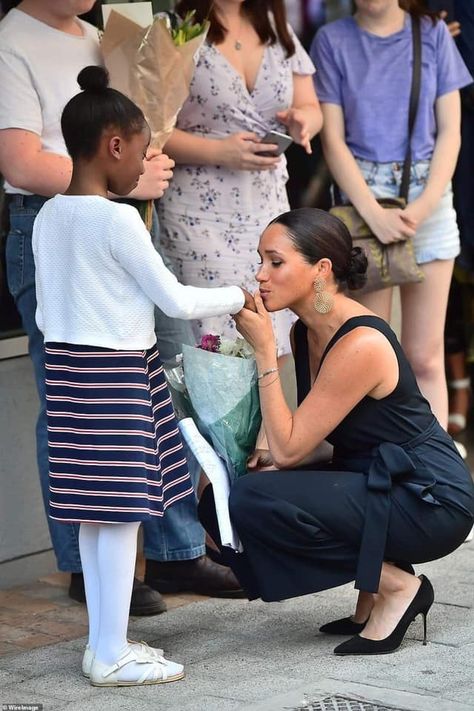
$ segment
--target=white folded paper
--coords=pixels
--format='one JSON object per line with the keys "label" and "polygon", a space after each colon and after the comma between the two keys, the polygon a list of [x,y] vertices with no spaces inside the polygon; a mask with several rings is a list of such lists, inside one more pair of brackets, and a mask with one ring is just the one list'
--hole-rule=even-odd
{"label": "white folded paper", "polygon": [[242,552],[243,548],[236,532],[231,523],[229,512],[228,501],[230,490],[229,474],[224,463],[211,446],[198,430],[193,419],[188,417],[179,421],[178,425],[182,435],[211,483],[213,488],[218,525],[222,544],[230,547],[236,551]]}

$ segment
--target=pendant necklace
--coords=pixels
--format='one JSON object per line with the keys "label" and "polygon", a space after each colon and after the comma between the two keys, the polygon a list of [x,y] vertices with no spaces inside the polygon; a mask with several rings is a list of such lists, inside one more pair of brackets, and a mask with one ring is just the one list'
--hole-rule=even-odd
{"label": "pendant necklace", "polygon": [[[239,38],[234,41],[234,47],[236,51],[240,51],[242,48],[242,43]],[[238,35],[240,35],[242,31],[243,19],[242,17],[240,23],[239,31]]]}

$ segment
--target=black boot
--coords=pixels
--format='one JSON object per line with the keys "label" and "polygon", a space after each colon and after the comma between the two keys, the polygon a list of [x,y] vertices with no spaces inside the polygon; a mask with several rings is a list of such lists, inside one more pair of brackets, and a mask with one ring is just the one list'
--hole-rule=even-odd
{"label": "black boot", "polygon": [[[137,616],[148,616],[160,614],[167,610],[166,604],[159,592],[153,589],[138,579],[134,577],[130,611],[130,615]],[[72,573],[69,589],[69,597],[78,602],[82,603],[86,602],[83,573]]]}

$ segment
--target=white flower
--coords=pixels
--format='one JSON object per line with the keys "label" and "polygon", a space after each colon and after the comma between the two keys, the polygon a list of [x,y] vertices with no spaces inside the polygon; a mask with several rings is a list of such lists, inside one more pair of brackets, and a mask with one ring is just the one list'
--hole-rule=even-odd
{"label": "white flower", "polygon": [[223,355],[244,358],[249,358],[253,356],[254,352],[252,348],[245,339],[241,337],[237,337],[235,341],[225,338],[221,338],[219,349],[219,353]]}

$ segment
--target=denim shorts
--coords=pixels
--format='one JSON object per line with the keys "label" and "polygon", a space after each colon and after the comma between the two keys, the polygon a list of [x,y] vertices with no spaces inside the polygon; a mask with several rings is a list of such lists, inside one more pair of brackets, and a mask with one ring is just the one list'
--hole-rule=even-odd
{"label": "denim shorts", "polygon": [[[453,196],[451,184],[449,184],[435,210],[420,226],[414,238],[414,244],[416,259],[419,264],[427,263],[436,260],[452,260],[460,253],[460,242],[455,210],[453,206]],[[403,163],[378,163],[361,159],[355,159],[363,176],[376,198],[397,197],[399,193],[403,167]],[[430,161],[416,161],[412,163],[409,190],[409,201],[412,201],[420,195],[424,189],[428,178]]]}

